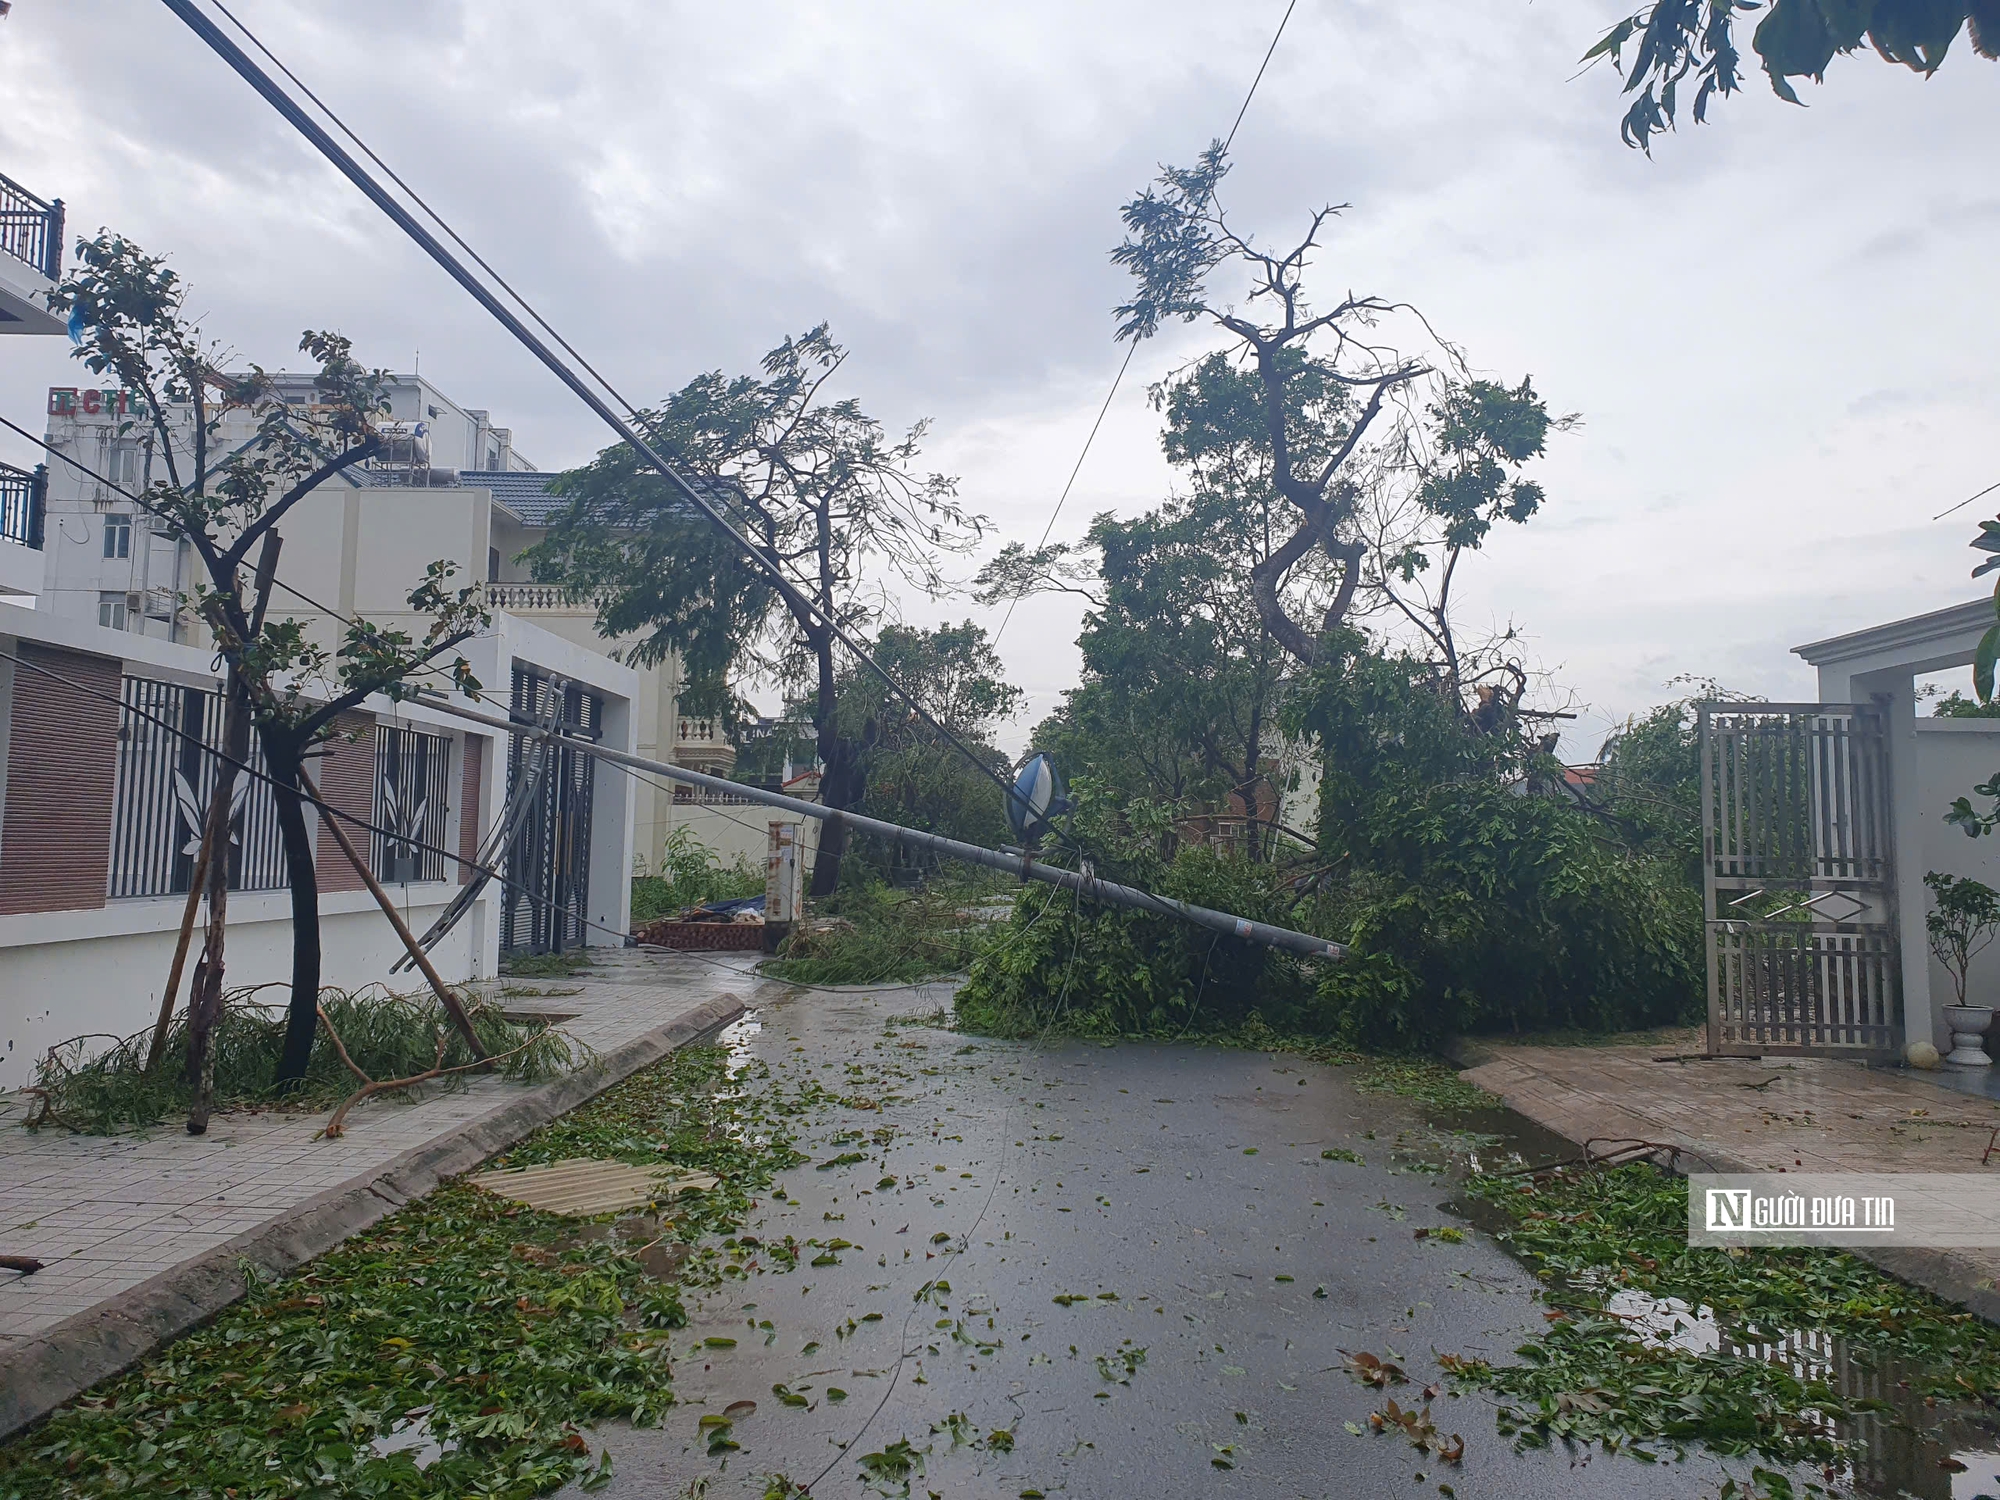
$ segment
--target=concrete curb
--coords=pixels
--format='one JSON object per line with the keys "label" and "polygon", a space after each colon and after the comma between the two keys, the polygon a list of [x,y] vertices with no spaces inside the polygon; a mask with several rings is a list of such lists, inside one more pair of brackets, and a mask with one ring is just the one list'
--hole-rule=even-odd
{"label": "concrete curb", "polygon": [[224,1310],[245,1294],[244,1261],[269,1276],[289,1272],[583,1103],[592,1097],[745,1012],[745,1002],[726,993],[600,1057],[598,1064],[523,1093],[503,1108],[398,1156],[189,1261],[174,1266],[101,1306],[70,1316],[0,1359],[0,1438],[8,1437]]}
{"label": "concrete curb", "polygon": [[[1992,1324],[2000,1325],[2000,1293],[1989,1274],[1949,1249],[1850,1247],[1847,1252],[1870,1263],[1896,1279],[1928,1291]],[[1445,1058],[1465,1074],[1493,1061],[1511,1061],[1524,1068],[1503,1049],[1456,1038],[1442,1049]],[[1503,1104],[1543,1128],[1581,1148],[1582,1144],[1554,1121],[1537,1114],[1531,1102],[1509,1098],[1503,1090],[1497,1094]],[[1761,1169],[1728,1154],[1705,1147],[1699,1151],[1704,1169],[1723,1173],[1754,1172]]]}

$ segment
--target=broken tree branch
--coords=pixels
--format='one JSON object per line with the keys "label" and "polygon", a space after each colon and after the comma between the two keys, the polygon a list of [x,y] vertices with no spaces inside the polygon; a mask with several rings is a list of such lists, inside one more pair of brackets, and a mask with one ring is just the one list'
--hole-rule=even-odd
{"label": "broken tree branch", "polygon": [[375,1080],[355,1063],[345,1048],[344,1044],[322,1006],[315,1007],[320,1022],[325,1028],[342,1062],[352,1072],[366,1085],[373,1084]]}
{"label": "broken tree branch", "polygon": [[338,1139],[344,1132],[344,1121],[349,1111],[360,1102],[375,1095],[461,1073],[489,1068],[510,1058],[538,1042],[552,1030],[553,1026],[546,1027],[512,1049],[477,1062],[446,1068],[442,1066],[444,1043],[441,1033],[437,1041],[437,1065],[423,1073],[400,1079],[371,1082],[343,1101],[319,1133],[321,1138]]}

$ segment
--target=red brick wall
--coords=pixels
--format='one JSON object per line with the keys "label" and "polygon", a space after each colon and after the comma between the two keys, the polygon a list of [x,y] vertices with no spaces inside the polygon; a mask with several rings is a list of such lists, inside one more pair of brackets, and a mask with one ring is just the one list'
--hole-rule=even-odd
{"label": "red brick wall", "polygon": [[480,841],[484,753],[487,742],[483,737],[467,735],[462,738],[462,777],[459,840],[459,855],[462,862],[458,868],[459,884],[469,883],[474,872],[469,862],[475,859]]}
{"label": "red brick wall", "polygon": [[23,640],[17,650],[24,663],[34,663],[108,697],[87,696],[24,665],[15,666],[4,817],[0,824],[0,913],[9,914],[104,907],[107,896],[122,665],[119,660],[54,649]]}
{"label": "red brick wall", "polygon": [[[368,822],[373,822],[376,769],[375,723],[371,716],[347,714],[340,719],[336,737],[328,743],[311,774],[327,804]],[[322,893],[364,890],[365,883],[331,836],[324,813],[318,833],[315,862]],[[340,828],[363,860],[369,859],[373,838],[367,829],[343,818]]]}

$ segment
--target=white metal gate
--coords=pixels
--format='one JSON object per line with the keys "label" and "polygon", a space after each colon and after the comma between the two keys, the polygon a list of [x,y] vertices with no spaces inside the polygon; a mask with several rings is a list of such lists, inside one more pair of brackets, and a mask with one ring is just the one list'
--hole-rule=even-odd
{"label": "white metal gate", "polygon": [[1701,773],[1709,1051],[1719,1055],[1805,1054],[1851,1056],[1899,1052],[1901,1011],[1886,736],[1883,714],[1873,706],[1710,702],[1698,705]]}

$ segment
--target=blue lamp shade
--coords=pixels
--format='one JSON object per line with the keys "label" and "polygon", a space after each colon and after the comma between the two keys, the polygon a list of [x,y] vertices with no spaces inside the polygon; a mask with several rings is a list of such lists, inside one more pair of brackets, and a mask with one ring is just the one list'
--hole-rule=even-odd
{"label": "blue lamp shade", "polygon": [[1048,831],[1052,820],[1070,809],[1065,786],[1052,758],[1045,752],[1039,752],[1024,765],[1014,784],[1013,795],[1008,798],[1007,815],[1016,837],[1024,844],[1032,844]]}

